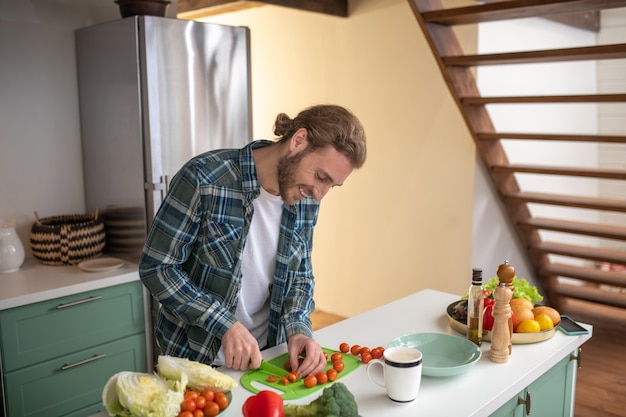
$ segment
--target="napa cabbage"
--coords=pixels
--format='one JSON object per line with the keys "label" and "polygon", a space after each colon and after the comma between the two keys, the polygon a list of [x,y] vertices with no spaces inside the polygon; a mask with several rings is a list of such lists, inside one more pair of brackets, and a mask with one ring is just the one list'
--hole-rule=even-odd
{"label": "napa cabbage", "polygon": [[166,380],[155,374],[125,371],[113,375],[106,384],[102,394],[102,401],[109,415],[123,417],[176,417],[180,411],[180,405],[184,399],[184,394],[187,381],[186,375],[182,375],[176,380]]}
{"label": "napa cabbage", "polygon": [[215,391],[227,392],[236,387],[237,383],[234,379],[210,366],[183,358],[162,355],[158,357],[157,365],[158,373],[165,378],[171,380],[180,380],[183,375],[188,376],[188,388],[193,390],[200,391],[207,389]]}

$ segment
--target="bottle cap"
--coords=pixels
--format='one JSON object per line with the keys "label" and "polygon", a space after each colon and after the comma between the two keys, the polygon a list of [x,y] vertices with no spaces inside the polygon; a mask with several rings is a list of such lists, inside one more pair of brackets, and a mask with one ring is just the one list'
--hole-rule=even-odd
{"label": "bottle cap", "polygon": [[478,268],[474,268],[472,271],[472,282],[475,283],[482,283],[482,269]]}

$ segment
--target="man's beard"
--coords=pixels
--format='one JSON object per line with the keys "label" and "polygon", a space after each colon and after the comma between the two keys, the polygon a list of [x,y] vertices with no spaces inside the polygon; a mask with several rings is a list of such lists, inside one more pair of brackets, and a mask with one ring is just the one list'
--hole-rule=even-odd
{"label": "man's beard", "polygon": [[[300,163],[304,156],[310,152],[308,148],[307,148],[291,157],[284,156],[279,162],[277,168],[279,191],[280,196],[288,203],[289,199],[287,194],[290,188],[294,187],[296,184],[295,175]],[[294,202],[289,204],[295,204]]]}

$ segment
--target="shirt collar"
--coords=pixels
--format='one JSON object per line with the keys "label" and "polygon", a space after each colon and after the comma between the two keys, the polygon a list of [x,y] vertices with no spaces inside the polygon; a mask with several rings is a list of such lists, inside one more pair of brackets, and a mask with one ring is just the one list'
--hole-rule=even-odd
{"label": "shirt collar", "polygon": [[256,167],[253,155],[253,150],[273,144],[274,142],[267,140],[256,140],[251,142],[244,147],[240,149],[240,162],[242,173],[242,188],[243,192],[252,192],[256,196],[260,191],[260,185],[258,178]]}

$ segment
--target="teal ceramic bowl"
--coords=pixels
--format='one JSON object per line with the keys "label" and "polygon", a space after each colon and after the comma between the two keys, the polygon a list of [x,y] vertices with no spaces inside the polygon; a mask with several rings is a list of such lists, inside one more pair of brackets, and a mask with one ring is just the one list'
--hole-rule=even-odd
{"label": "teal ceramic bowl", "polygon": [[422,371],[423,375],[437,377],[446,377],[460,374],[471,368],[481,358],[481,351],[477,345],[464,338],[447,334],[437,333],[417,333],[401,336],[396,338],[390,343],[389,347],[403,346],[414,348],[422,352],[423,358],[423,367]]}

